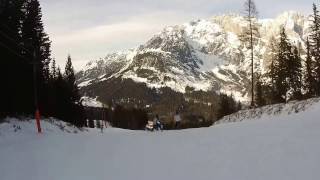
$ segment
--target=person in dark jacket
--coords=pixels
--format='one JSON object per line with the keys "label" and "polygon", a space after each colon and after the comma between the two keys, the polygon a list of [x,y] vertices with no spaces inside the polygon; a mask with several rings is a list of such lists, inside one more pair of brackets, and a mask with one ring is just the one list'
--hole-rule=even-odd
{"label": "person in dark jacket", "polygon": [[157,114],[154,119],[155,129],[157,130],[161,130],[162,132],[163,128],[163,125],[160,120],[159,115]]}

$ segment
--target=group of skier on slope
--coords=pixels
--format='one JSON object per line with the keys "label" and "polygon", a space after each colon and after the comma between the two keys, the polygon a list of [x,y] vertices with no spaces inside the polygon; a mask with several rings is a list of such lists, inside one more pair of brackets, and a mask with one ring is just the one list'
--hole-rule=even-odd
{"label": "group of skier on slope", "polygon": [[[156,114],[152,122],[150,119],[147,124],[145,129],[149,131],[155,131],[153,130],[161,131],[159,130],[163,131],[164,129],[164,124],[161,122],[158,114]],[[178,110],[177,110],[174,116],[175,128],[176,129],[177,129],[180,127],[181,119],[182,121],[180,114]]]}

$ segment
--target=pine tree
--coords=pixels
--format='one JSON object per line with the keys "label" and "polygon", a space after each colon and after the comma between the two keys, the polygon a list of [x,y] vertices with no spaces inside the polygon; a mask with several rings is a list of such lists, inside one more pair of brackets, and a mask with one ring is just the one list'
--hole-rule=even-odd
{"label": "pine tree", "polygon": [[[13,1],[6,0],[1,2],[0,21],[0,52],[1,56],[0,65],[1,69],[0,74],[0,78],[1,84],[0,93],[3,97],[0,103],[0,117],[8,115],[12,113],[15,108],[13,100],[15,93],[12,92],[12,90],[17,87],[12,83],[16,80],[14,75],[9,72],[14,68],[14,64],[20,61],[15,52],[19,49],[14,47],[14,42],[10,42],[10,39],[6,38],[9,34],[15,41],[18,40],[19,34],[19,18],[16,18],[17,12],[17,7],[12,3]],[[9,26],[12,31],[5,29],[4,25]],[[8,48],[13,49],[12,53]],[[20,54],[18,51],[18,55]]]}
{"label": "pine tree", "polygon": [[315,94],[316,88],[316,81],[314,77],[314,70],[313,72],[314,67],[314,63],[312,59],[311,53],[311,49],[310,45],[309,38],[307,38],[306,45],[307,51],[307,55],[305,63],[306,68],[304,78],[305,76],[305,82],[304,87],[306,91],[306,97],[308,98],[313,97],[316,93]]}
{"label": "pine tree", "polygon": [[5,4],[6,0],[0,0],[0,13],[2,13],[5,9]]}
{"label": "pine tree", "polygon": [[265,82],[263,90],[265,94],[266,105],[267,103],[272,104],[277,103],[277,100],[280,99],[276,89],[276,70],[279,68],[277,59],[278,53],[278,46],[277,41],[275,37],[271,37],[269,41],[269,43],[267,47],[267,53],[265,57],[263,57],[271,62],[269,66],[268,71],[266,74],[267,77],[269,77],[269,80]]}
{"label": "pine tree", "polygon": [[315,92],[318,97],[320,94],[320,17],[319,12],[316,5],[314,3],[313,5],[313,10],[312,23],[310,28],[311,32],[310,38],[311,50],[312,55],[314,60],[315,60],[315,66],[314,68],[316,80],[316,87]]}
{"label": "pine tree", "polygon": [[260,107],[266,105],[266,103],[263,93],[263,85],[261,81],[261,75],[259,75],[258,74],[256,83],[256,87],[255,89],[256,91],[255,96],[256,94],[255,101],[257,106]]}
{"label": "pine tree", "polygon": [[251,107],[254,107],[254,82],[254,45],[258,40],[257,41],[259,34],[258,29],[256,21],[258,13],[256,7],[256,6],[253,0],[246,0],[245,3],[245,17],[248,25],[249,26],[245,28],[244,33],[242,39],[243,41],[248,43],[249,44],[249,48],[251,52],[250,54],[251,64],[251,97],[252,95],[251,103]]}
{"label": "pine tree", "polygon": [[56,63],[55,59],[53,59],[51,65],[50,74],[50,78],[54,80],[55,79],[57,78],[57,72]]}
{"label": "pine tree", "polygon": [[25,52],[30,59],[34,59],[33,54],[35,53],[37,59],[38,65],[39,75],[41,82],[46,82],[49,78],[49,68],[51,52],[50,47],[51,47],[51,43],[48,36],[44,31],[42,20],[42,14],[40,5],[38,0],[29,0],[24,4],[25,18],[23,19],[22,32],[22,37],[24,41],[24,47],[28,47],[29,51]]}
{"label": "pine tree", "polygon": [[[27,0],[24,4],[23,8],[24,16],[22,20],[21,37],[22,35],[22,43],[25,48],[23,52],[25,59],[31,59],[32,63],[36,63],[36,76],[38,96],[40,110],[43,115],[50,115],[50,110],[48,105],[49,97],[48,91],[49,85],[49,66],[51,58],[51,50],[50,52],[51,43],[48,36],[44,31],[42,20],[42,14],[40,5],[38,0]],[[34,84],[33,79],[31,82]]]}
{"label": "pine tree", "polygon": [[276,77],[276,73],[279,68],[277,65],[277,62],[275,57],[271,62],[270,69],[267,75],[269,76],[271,81],[269,86],[270,88],[269,94],[268,95],[270,103],[273,104],[277,103],[277,100],[281,98],[278,97],[280,97],[278,93],[277,94],[276,86],[277,88],[276,83],[277,85]]}
{"label": "pine tree", "polygon": [[77,86],[76,81],[74,70],[72,63],[71,57],[69,54],[66,64],[64,75],[64,77],[66,84],[67,93],[68,109],[70,109],[69,115],[67,116],[71,122],[75,125],[79,127],[83,127],[85,124],[84,110],[80,100],[79,90]]}
{"label": "pine tree", "polygon": [[219,101],[218,109],[217,114],[217,118],[220,119],[227,115],[229,111],[229,107],[230,107],[228,99],[226,95],[222,94],[221,94],[219,98],[220,98]]}
{"label": "pine tree", "polygon": [[[60,68],[56,69],[55,59],[53,62],[50,70],[51,52],[50,48],[51,44],[48,36],[44,31],[42,20],[42,15],[40,5],[38,0],[0,0],[0,52],[1,56],[0,67],[2,68],[0,72],[0,80],[3,86],[0,89],[0,93],[3,97],[0,103],[0,116],[7,115],[14,115],[19,114],[28,115],[34,113],[34,89],[39,91],[38,97],[42,115],[57,117],[61,119],[75,124],[81,128],[84,123],[84,110],[81,104],[77,87],[75,83],[74,71],[72,67],[71,60],[66,69],[66,79],[61,73]],[[33,78],[33,64],[36,64],[36,76],[37,86],[34,88],[35,82]]]}
{"label": "pine tree", "polygon": [[96,128],[100,129],[102,125],[101,124],[101,120],[96,120]]}
{"label": "pine tree", "polygon": [[[21,28],[21,23],[23,15],[22,8],[24,1],[22,0],[2,0],[0,4],[0,9],[1,7],[0,14],[0,27],[1,33],[0,31],[1,43],[2,43],[10,48],[9,51],[13,51],[19,55],[20,55],[21,47],[18,46],[21,41],[21,36],[20,32]],[[1,46],[2,49],[5,46]]]}
{"label": "pine tree", "polygon": [[78,87],[77,87],[75,75],[74,70],[72,63],[71,56],[69,55],[67,59],[64,75],[66,82],[67,82],[70,93],[70,97],[72,102],[76,102],[80,101],[80,97]]}
{"label": "pine tree", "polygon": [[243,110],[242,109],[242,104],[239,100],[237,106],[237,111]]}
{"label": "pine tree", "polygon": [[281,28],[280,37],[280,41],[278,47],[278,51],[276,59],[273,62],[274,90],[275,92],[274,97],[275,103],[283,102],[287,102],[288,98],[288,94],[287,94],[290,88],[288,75],[289,73],[289,63],[293,56],[291,51],[292,49],[291,44],[290,44],[286,34],[284,28]]}
{"label": "pine tree", "polygon": [[233,96],[229,97],[229,96],[224,94],[220,94],[219,98],[219,102],[217,114],[217,118],[220,119],[225,116],[228,115],[229,115],[237,111],[237,104],[234,99]]}
{"label": "pine tree", "polygon": [[[51,63],[50,69],[50,73],[49,78],[50,76],[48,87],[48,105],[49,113],[47,113],[51,116],[53,116],[57,117],[57,105],[58,107],[57,101],[58,97],[57,93],[58,91],[56,87],[56,83],[58,76],[58,71],[57,71],[55,59],[53,59]],[[59,72],[61,76],[60,68],[59,71]]]}
{"label": "pine tree", "polygon": [[24,58],[22,53],[25,48],[22,42],[23,40],[21,35],[21,31],[24,14],[22,8],[26,0],[3,0],[2,5],[3,9],[0,13],[0,49],[1,59],[0,64],[1,68],[0,75],[0,80],[2,83],[1,94],[4,94],[4,97],[1,101],[0,106],[0,110],[10,114],[30,114],[34,109],[33,107],[34,103],[32,95],[33,93],[33,86],[29,83],[32,82],[32,67],[30,64],[30,59]]}
{"label": "pine tree", "polygon": [[68,108],[69,106],[68,96],[67,92],[66,83],[63,78],[61,71],[59,66],[57,69],[57,76],[55,80],[54,81],[54,87],[53,91],[55,92],[56,96],[56,103],[53,109],[54,109],[54,116],[58,118],[67,122],[69,122],[68,115],[70,113]]}
{"label": "pine tree", "polygon": [[289,59],[288,66],[288,70],[289,86],[292,92],[291,95],[290,99],[293,100],[298,100],[302,98],[302,63],[301,63],[302,61],[297,47],[293,47],[292,57]]}
{"label": "pine tree", "polygon": [[90,120],[89,118],[88,123],[89,128],[95,128],[95,125],[93,120],[91,118]]}
{"label": "pine tree", "polygon": [[288,102],[286,101],[291,100],[302,99],[302,61],[299,52],[298,48],[291,45],[288,39],[284,28],[282,28],[280,34],[280,41],[278,45],[278,50],[277,57],[272,62],[271,69],[272,67],[272,73],[268,74],[271,76],[273,86],[272,90],[274,102],[272,103]]}

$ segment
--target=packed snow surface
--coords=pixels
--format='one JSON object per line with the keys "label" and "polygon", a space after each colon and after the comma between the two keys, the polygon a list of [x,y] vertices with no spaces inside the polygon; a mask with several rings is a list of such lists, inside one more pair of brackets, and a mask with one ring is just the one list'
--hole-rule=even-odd
{"label": "packed snow surface", "polygon": [[[222,124],[207,128],[176,131],[167,131],[154,133],[139,131],[130,131],[110,128],[101,133],[97,130],[80,131],[69,127],[69,132],[62,131],[57,125],[52,125],[48,122],[43,122],[44,128],[44,134],[35,134],[34,121],[24,122],[19,122],[15,120],[0,124],[0,180],[18,180],[22,179],[43,180],[99,180],[103,179],[118,180],[196,180],[210,180],[214,179],[223,180],[314,180],[320,178],[320,122],[319,118],[320,112],[320,103],[315,103],[304,111],[289,114],[285,113],[270,116],[266,115],[253,121],[246,121],[228,124]],[[19,125],[20,129],[15,131],[14,125]]]}

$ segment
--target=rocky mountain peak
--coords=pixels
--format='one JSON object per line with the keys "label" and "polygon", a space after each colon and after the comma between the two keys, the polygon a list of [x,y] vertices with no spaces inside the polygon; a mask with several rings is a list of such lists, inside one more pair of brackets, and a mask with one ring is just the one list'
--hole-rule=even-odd
{"label": "rocky mountain peak", "polygon": [[[167,27],[136,49],[108,55],[103,59],[89,63],[85,69],[78,74],[78,82],[80,86],[87,88],[96,83],[107,82],[114,78],[130,79],[140,83],[146,83],[148,87],[152,88],[167,87],[179,92],[184,92],[186,87],[192,87],[196,89],[205,91],[212,90],[232,94],[239,100],[246,101],[250,95],[247,94],[250,81],[249,67],[250,68],[249,50],[240,39],[243,29],[247,25],[244,17],[237,15],[222,15],[213,17],[207,20],[198,20],[180,25]],[[270,43],[270,39],[277,39],[280,27],[285,27],[287,31],[289,39],[294,43],[304,46],[303,38],[308,32],[308,27],[309,23],[308,18],[300,13],[291,11],[285,12],[274,19],[257,19],[260,36],[254,50],[255,66],[262,70],[262,74],[267,69],[268,63],[268,46]]]}

